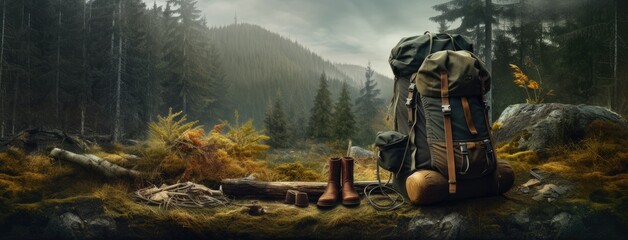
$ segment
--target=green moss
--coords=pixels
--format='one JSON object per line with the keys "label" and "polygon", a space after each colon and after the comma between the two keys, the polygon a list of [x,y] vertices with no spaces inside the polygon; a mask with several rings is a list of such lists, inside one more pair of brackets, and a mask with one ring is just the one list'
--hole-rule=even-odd
{"label": "green moss", "polygon": [[298,162],[293,163],[287,163],[276,166],[273,170],[277,172],[278,174],[283,176],[286,181],[323,181],[325,178],[321,174],[321,173],[311,169],[304,167],[302,163]]}
{"label": "green moss", "polygon": [[[250,201],[237,200],[230,206],[211,209],[174,209],[166,210],[136,202],[130,195],[145,181],[131,182],[107,180],[70,164],[56,162],[44,156],[30,156],[14,149],[0,154],[0,224],[7,214],[22,213],[40,215],[52,207],[87,200],[101,200],[104,213],[136,232],[156,235],[165,231],[182,231],[212,238],[295,238],[299,237],[322,238],[330,237],[326,233],[333,232],[335,238],[353,238],[357,228],[363,236],[401,237],[396,229],[405,228],[404,224],[418,214],[442,214],[443,210],[460,213],[471,221],[472,236],[481,236],[502,231],[500,222],[523,209],[532,208],[531,214],[546,214],[548,206],[564,209],[585,208],[595,211],[625,210],[628,185],[628,176],[625,172],[628,150],[621,148],[628,141],[620,138],[626,135],[614,126],[594,123],[580,144],[556,146],[549,158],[541,158],[531,151],[521,151],[516,140],[498,148],[498,158],[510,160],[518,177],[515,187],[530,178],[528,172],[533,166],[569,179],[576,187],[563,199],[549,205],[544,202],[536,202],[513,191],[507,194],[508,198],[486,198],[444,203],[435,207],[418,207],[407,205],[395,211],[377,211],[364,200],[360,206],[355,208],[338,207],[328,210],[321,210],[312,205],[306,209],[276,202],[263,201],[258,203],[265,208],[266,214],[259,216],[249,216],[246,206]],[[266,174],[270,177],[287,181],[324,181],[321,169],[328,156],[310,151],[291,157],[266,169],[264,162],[245,170]],[[155,171],[156,183],[172,181],[185,171],[186,159],[163,148],[145,149],[137,168],[146,171]],[[374,175],[375,162],[368,160],[356,160],[356,179],[367,180]],[[23,201],[31,193],[39,193],[41,198],[36,201]],[[307,164],[293,162],[301,160]],[[149,158],[156,156],[158,160]]]}

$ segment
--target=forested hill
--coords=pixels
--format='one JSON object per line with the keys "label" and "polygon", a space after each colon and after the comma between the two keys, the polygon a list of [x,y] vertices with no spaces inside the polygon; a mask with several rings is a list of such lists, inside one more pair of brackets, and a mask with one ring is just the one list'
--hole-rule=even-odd
{"label": "forested hill", "polygon": [[[332,97],[335,102],[343,81],[353,84],[356,80],[351,79],[343,72],[330,63],[298,43],[271,32],[259,26],[250,24],[234,24],[210,29],[209,36],[220,54],[223,68],[226,75],[225,80],[229,86],[229,95],[227,99],[230,108],[238,111],[243,120],[253,117],[256,125],[261,126],[267,106],[278,97],[282,99],[286,112],[291,116],[295,116],[295,122],[298,118],[307,119],[318,87],[320,76],[324,72],[328,78]],[[364,82],[364,69],[359,80]],[[355,85],[352,92],[357,93],[358,89]],[[353,94],[352,100],[358,95]]]}
{"label": "forested hill", "polygon": [[[335,65],[338,69],[346,74],[354,80],[353,85],[360,88],[364,85],[364,81],[366,68],[363,66],[361,66],[351,64],[337,63],[333,65]],[[381,94],[380,98],[382,98],[386,101],[390,100],[393,94],[393,90],[394,80],[379,73],[375,72],[374,77],[375,82],[377,82],[377,87],[381,90]]]}
{"label": "forested hill", "polygon": [[[306,123],[322,73],[328,76],[331,99],[336,102],[343,82],[365,81],[364,74],[354,81],[332,64],[301,45],[255,25],[239,24],[213,28],[201,15],[194,0],[171,0],[164,6],[147,7],[142,0],[100,0],[28,1],[10,0],[0,7],[5,16],[1,22],[0,60],[0,139],[13,135],[24,129],[38,127],[57,129],[72,133],[105,135],[116,141],[128,138],[140,138],[146,135],[146,123],[157,120],[158,115],[164,116],[171,109],[175,112],[181,111],[191,120],[199,120],[200,124],[210,127],[219,120],[232,120],[236,109],[243,120],[253,118],[257,127],[262,127],[267,105],[279,97],[282,101],[285,111],[301,130]],[[349,88],[351,99],[355,101],[360,85]]]}

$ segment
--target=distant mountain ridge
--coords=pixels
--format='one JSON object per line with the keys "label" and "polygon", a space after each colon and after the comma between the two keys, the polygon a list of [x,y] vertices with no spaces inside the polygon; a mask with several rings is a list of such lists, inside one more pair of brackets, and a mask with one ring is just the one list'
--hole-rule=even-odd
{"label": "distant mountain ridge", "polygon": [[[331,63],[300,44],[256,25],[248,24],[232,24],[227,26],[211,28],[209,32],[209,36],[220,55],[226,75],[225,79],[229,85],[228,96],[229,108],[237,110],[242,121],[253,117],[255,125],[261,126],[267,107],[278,97],[282,98],[284,108],[288,115],[293,117],[293,123],[305,126],[308,117],[319,82],[321,73],[325,72],[328,79],[333,101],[335,102],[343,82],[347,82],[351,86],[352,100],[356,99],[364,79],[364,68],[362,67],[361,79],[357,77],[360,66],[342,64],[340,65]],[[379,82],[384,80],[377,80],[380,88],[384,87]],[[382,93],[393,91],[382,89]]]}

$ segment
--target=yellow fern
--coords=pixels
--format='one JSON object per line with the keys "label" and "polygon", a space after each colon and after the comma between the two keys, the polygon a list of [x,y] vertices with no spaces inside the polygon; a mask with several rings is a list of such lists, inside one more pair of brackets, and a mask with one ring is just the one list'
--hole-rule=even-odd
{"label": "yellow fern", "polygon": [[223,122],[223,125],[227,127],[230,130],[224,135],[234,143],[229,150],[230,154],[238,158],[255,158],[263,156],[270,147],[262,143],[270,138],[263,134],[263,130],[256,130],[253,124],[253,120],[251,119],[240,125],[238,112],[235,112],[235,124],[233,125],[227,122]]}
{"label": "yellow fern", "polygon": [[187,115],[182,115],[182,112],[173,113],[171,108],[170,108],[167,116],[158,115],[158,122],[151,122],[148,124],[149,130],[149,142],[163,143],[167,146],[172,146],[179,137],[185,132],[194,129],[200,129],[202,126],[195,126],[199,121],[193,121],[187,122]]}

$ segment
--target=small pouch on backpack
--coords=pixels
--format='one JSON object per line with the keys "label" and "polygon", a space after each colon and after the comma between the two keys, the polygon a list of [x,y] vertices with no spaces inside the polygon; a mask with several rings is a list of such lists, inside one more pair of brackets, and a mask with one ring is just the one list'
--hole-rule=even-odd
{"label": "small pouch on backpack", "polygon": [[[476,179],[484,176],[494,171],[496,166],[496,161],[492,147],[489,140],[466,141],[454,142],[454,161],[456,172],[456,178],[460,180],[471,179]],[[444,142],[432,142],[431,147],[432,155],[433,159],[432,164],[432,168],[438,171],[445,176],[448,177],[448,163],[446,155],[446,147]]]}
{"label": "small pouch on backpack", "polygon": [[[404,161],[404,156],[410,153],[408,141],[408,136],[395,131],[387,131],[385,132],[378,132],[376,139],[375,144],[379,149],[379,154],[377,162],[380,167],[388,171],[395,173],[399,171]],[[406,157],[405,161],[411,161],[410,157]]]}

